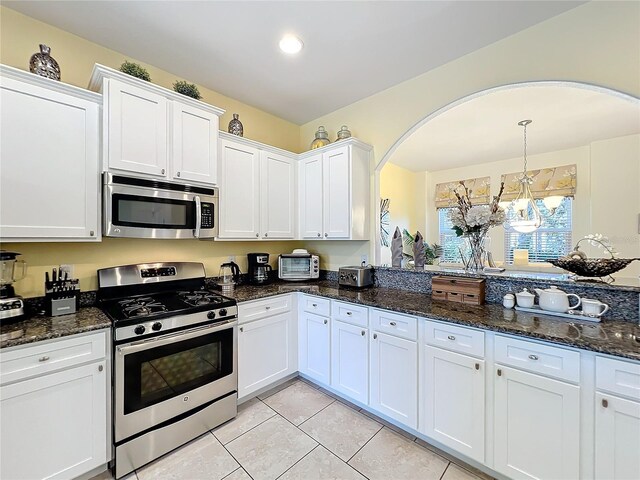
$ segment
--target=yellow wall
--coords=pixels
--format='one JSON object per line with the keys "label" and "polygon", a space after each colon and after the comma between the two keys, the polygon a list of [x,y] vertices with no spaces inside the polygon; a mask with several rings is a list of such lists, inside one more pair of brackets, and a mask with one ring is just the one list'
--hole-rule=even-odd
{"label": "yellow wall", "polygon": [[[0,7],[0,63],[22,69],[28,70],[28,63],[31,55],[39,50],[38,44],[43,43],[52,48],[51,54],[59,62],[63,81],[83,88],[87,88],[92,69],[95,63],[118,69],[125,59],[142,64],[149,72],[153,83],[171,89],[174,82],[179,79],[184,79],[179,72],[168,72],[134,59],[124,53],[114,51],[5,7]],[[245,137],[299,153],[299,126],[275,116],[206,88],[198,84],[203,101],[227,110],[220,120],[221,129],[225,130],[234,113],[238,113],[244,126]]]}
{"label": "yellow wall", "polygon": [[[324,125],[332,138],[341,125],[347,124],[353,135],[374,146],[375,163],[379,162],[399,138],[414,125],[431,113],[455,100],[481,90],[510,83],[540,80],[568,80],[596,84],[640,97],[640,2],[590,2],[567,12],[386,90],[304,124],[300,131],[300,143],[304,145],[311,140],[318,125]],[[359,258],[359,253],[373,253],[373,242],[368,242],[353,258]],[[375,213],[374,198],[371,209],[371,216]]]}

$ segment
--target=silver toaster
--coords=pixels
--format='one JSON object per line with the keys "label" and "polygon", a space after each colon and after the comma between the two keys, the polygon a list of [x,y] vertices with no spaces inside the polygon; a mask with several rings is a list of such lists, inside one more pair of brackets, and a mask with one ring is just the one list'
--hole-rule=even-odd
{"label": "silver toaster", "polygon": [[338,273],[339,285],[344,286],[356,287],[359,288],[373,286],[373,268],[370,266],[347,266],[345,267],[340,267]]}

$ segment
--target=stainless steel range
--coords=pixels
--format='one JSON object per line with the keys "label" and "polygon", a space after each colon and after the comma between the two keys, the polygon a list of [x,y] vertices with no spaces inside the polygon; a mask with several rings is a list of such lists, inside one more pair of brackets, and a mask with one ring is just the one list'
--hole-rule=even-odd
{"label": "stainless steel range", "polygon": [[201,263],[177,262],[119,266],[98,271],[98,302],[113,322],[113,433],[115,452],[115,477],[119,478],[237,415],[237,306],[234,300],[205,289],[205,269]]}

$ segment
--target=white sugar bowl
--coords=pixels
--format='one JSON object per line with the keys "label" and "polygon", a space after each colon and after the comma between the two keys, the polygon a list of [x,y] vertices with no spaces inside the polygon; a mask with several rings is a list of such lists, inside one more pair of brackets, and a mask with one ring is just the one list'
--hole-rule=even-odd
{"label": "white sugar bowl", "polygon": [[524,287],[523,291],[516,293],[517,305],[524,308],[533,308],[534,304],[535,295],[531,293]]}
{"label": "white sugar bowl", "polygon": [[503,297],[503,305],[505,308],[510,309],[514,308],[515,304],[515,297],[513,294],[509,293]]}

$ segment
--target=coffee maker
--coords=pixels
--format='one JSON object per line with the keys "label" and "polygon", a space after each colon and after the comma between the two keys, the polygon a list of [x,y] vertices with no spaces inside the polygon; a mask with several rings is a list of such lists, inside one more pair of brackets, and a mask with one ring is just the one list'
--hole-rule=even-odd
{"label": "coffee maker", "polygon": [[21,253],[2,250],[0,250],[0,321],[3,322],[10,320],[17,320],[22,318],[25,312],[22,297],[16,295],[12,284],[26,276],[26,262],[15,259]]}
{"label": "coffee maker", "polygon": [[271,282],[270,273],[272,269],[268,262],[269,262],[269,253],[250,253],[247,255],[248,259],[248,279],[250,284],[257,285],[264,285]]}

